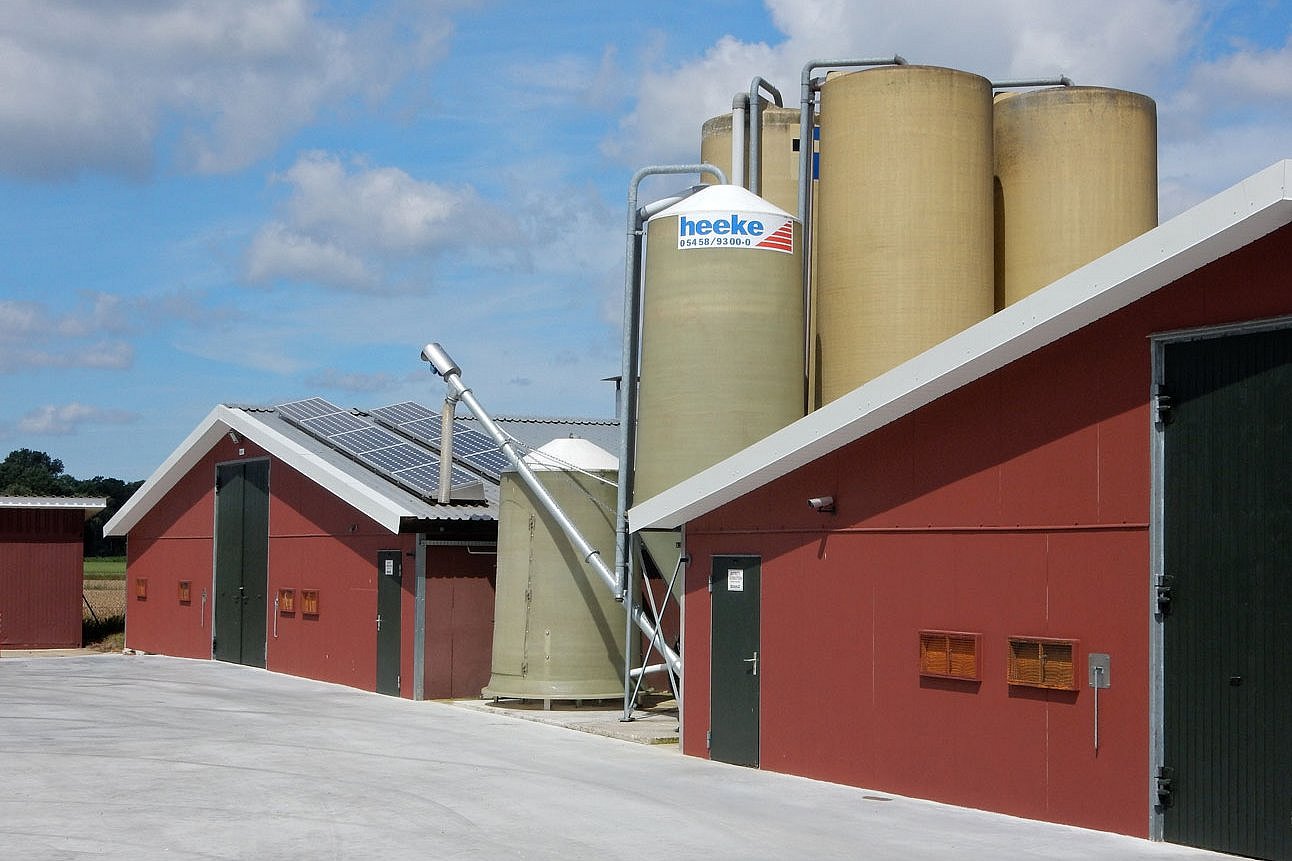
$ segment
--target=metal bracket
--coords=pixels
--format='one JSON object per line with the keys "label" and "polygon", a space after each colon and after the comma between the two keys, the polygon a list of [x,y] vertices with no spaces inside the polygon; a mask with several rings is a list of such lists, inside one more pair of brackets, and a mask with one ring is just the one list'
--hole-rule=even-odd
{"label": "metal bracket", "polygon": [[1171,411],[1173,404],[1171,396],[1168,394],[1163,384],[1158,384],[1155,388],[1153,395],[1153,408],[1155,412],[1157,423],[1164,425],[1170,423],[1171,415]]}
{"label": "metal bracket", "polygon": [[1163,616],[1169,615],[1171,611],[1171,605],[1173,596],[1174,576],[1165,574],[1157,577],[1155,584],[1156,606],[1156,612]]}
{"label": "metal bracket", "polygon": [[1159,766],[1154,780],[1155,784],[1154,788],[1157,796],[1159,806],[1163,808],[1172,807],[1173,799],[1175,773],[1173,768],[1166,766]]}

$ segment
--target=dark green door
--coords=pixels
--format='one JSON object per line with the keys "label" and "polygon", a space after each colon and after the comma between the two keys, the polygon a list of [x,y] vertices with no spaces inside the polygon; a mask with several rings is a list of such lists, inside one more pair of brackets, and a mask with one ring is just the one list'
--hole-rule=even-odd
{"label": "dark green door", "polygon": [[216,517],[214,631],[213,654],[216,659],[258,667],[265,667],[267,566],[269,502],[268,496],[269,460],[253,461],[218,465],[216,469]]}
{"label": "dark green door", "polygon": [[400,664],[402,589],[402,555],[400,551],[382,551],[378,553],[377,618],[377,678],[376,689],[378,693],[400,695]]}
{"label": "dark green door", "polygon": [[1164,837],[1169,841],[1260,858],[1292,859],[1292,331],[1282,330],[1168,344],[1164,354],[1164,394],[1171,398],[1164,431],[1164,573],[1172,578],[1169,614],[1163,617],[1164,705],[1164,765],[1173,770],[1169,805],[1163,809]]}
{"label": "dark green door", "polygon": [[757,767],[759,762],[760,666],[760,558],[751,556],[714,556],[712,564],[711,689],[710,755],[712,759],[733,764]]}

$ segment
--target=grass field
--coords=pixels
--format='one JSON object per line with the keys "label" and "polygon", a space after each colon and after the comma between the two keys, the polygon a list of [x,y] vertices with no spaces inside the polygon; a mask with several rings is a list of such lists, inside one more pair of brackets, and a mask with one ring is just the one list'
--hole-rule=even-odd
{"label": "grass field", "polygon": [[125,569],[126,561],[124,557],[93,557],[84,559],[83,600],[83,641],[86,647],[95,648],[104,651],[119,651],[123,649],[126,599]]}

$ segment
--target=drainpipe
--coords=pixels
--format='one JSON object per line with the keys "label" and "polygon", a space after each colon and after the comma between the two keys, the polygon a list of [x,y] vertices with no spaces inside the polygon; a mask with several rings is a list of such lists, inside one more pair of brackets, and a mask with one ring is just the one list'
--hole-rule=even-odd
{"label": "drainpipe", "polygon": [[747,97],[749,108],[749,151],[747,188],[755,194],[761,194],[761,145],[762,133],[761,122],[762,98],[759,93],[760,88],[772,95],[775,105],[779,107],[783,106],[782,97],[779,90],[760,76],[756,76],[752,79]]}
{"label": "drainpipe", "polygon": [[[811,318],[811,266],[813,237],[811,227],[812,167],[815,146],[813,132],[815,125],[815,94],[823,80],[813,80],[812,75],[815,70],[834,68],[849,68],[888,65],[904,65],[908,62],[899,55],[885,58],[843,59],[814,59],[805,64],[801,74],[801,107],[799,144],[798,213],[803,239],[802,285],[805,328],[804,337],[804,350],[805,368],[811,367],[811,348],[808,322]],[[805,414],[811,410],[805,386],[804,397]]]}
{"label": "drainpipe", "polygon": [[733,97],[732,106],[731,172],[730,181],[734,185],[745,186],[745,134],[747,122],[747,112],[750,104],[748,95],[744,93],[738,93]]}
{"label": "drainpipe", "polygon": [[[591,546],[516,452],[509,439],[497,426],[476,400],[471,391],[461,382],[461,370],[438,343],[429,343],[423,348],[422,356],[445,381],[450,390],[480,422],[482,430],[495,441],[544,511],[553,519],[585,563],[595,571],[612,591],[616,586],[615,575],[601,559],[598,551]],[[681,673],[681,659],[659,635],[654,622],[635,604],[630,611],[631,618],[643,632],[654,640],[665,661],[677,674]]]}

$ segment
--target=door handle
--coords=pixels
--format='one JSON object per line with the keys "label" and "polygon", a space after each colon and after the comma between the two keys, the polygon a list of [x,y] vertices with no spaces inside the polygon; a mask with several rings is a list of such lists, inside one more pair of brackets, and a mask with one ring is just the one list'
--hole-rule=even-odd
{"label": "door handle", "polygon": [[758,676],[759,656],[758,651],[754,651],[752,657],[743,659],[743,662],[752,664],[752,676]]}
{"label": "door handle", "polygon": [[381,630],[381,616],[379,613],[376,618],[376,628],[378,632]]}

